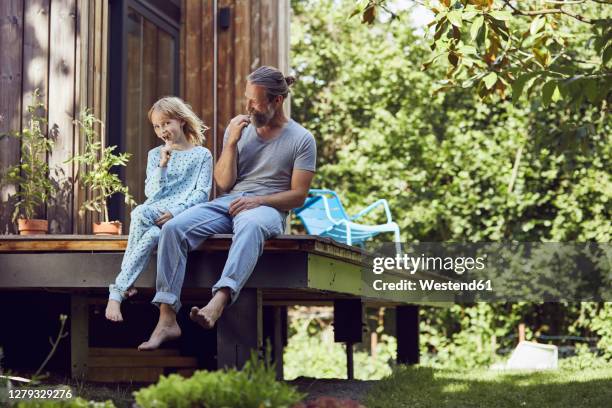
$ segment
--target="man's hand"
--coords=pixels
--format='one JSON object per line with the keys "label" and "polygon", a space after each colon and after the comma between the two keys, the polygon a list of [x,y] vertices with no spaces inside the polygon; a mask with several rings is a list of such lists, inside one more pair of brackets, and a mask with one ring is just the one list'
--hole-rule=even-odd
{"label": "man's hand", "polygon": [[250,117],[247,115],[238,115],[231,120],[228,129],[229,136],[228,137],[227,143],[233,146],[237,144],[241,137],[242,131],[245,127],[249,125],[250,121]]}
{"label": "man's hand", "polygon": [[248,197],[241,197],[236,199],[231,202],[229,208],[229,212],[230,216],[234,217],[243,211],[252,209],[258,207],[262,205],[261,198],[256,196],[252,196]]}
{"label": "man's hand", "polygon": [[160,227],[168,221],[173,218],[173,216],[170,212],[166,211],[157,219],[155,220],[155,224],[159,226]]}
{"label": "man's hand", "polygon": [[160,153],[160,161],[159,166],[162,167],[166,167],[171,155],[172,148],[171,147],[171,142],[168,140],[166,140],[166,145],[161,148]]}

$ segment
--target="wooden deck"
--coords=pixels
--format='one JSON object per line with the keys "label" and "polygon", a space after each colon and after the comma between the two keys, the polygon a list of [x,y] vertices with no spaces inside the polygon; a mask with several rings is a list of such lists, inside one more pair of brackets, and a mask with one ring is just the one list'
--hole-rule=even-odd
{"label": "wooden deck", "polygon": [[[226,310],[215,331],[216,352],[212,364],[217,367],[242,366],[253,349],[261,350],[264,338],[272,340],[276,361],[282,361],[282,350],[287,334],[287,305],[298,304],[333,305],[337,311],[335,315],[336,340],[352,345],[363,338],[363,312],[366,305],[397,307],[398,362],[418,363],[418,306],[412,304],[408,295],[401,292],[376,292],[367,281],[372,274],[367,269],[367,254],[358,248],[347,246],[325,238],[304,235],[298,236],[286,235],[267,241],[261,258],[236,303]],[[128,236],[106,237],[67,235],[42,236],[1,236],[0,241],[0,293],[6,302],[41,302],[36,308],[45,307],[43,293],[54,292],[66,297],[70,317],[70,372],[75,377],[92,377],[93,369],[100,366],[100,361],[91,358],[91,347],[101,348],[100,341],[111,333],[119,337],[132,338],[137,325],[110,325],[98,316],[103,309],[109,285],[118,273]],[[231,244],[232,235],[215,235],[189,255],[182,299],[184,313],[190,303],[201,305],[210,297],[210,289],[220,276]],[[128,301],[145,307],[155,291],[155,257],[135,284],[140,291],[136,299]],[[134,342],[112,343],[111,347],[134,347]],[[14,341],[13,336],[0,334],[0,343]],[[139,319],[155,321],[154,314]],[[123,379],[129,367],[123,367]],[[111,378],[112,374],[107,373],[101,378]],[[283,364],[278,364],[280,376]],[[397,279],[411,277],[397,275]]]}

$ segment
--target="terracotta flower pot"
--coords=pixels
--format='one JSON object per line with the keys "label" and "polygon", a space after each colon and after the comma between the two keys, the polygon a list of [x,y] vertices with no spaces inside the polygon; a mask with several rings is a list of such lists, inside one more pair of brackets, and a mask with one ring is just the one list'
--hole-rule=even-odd
{"label": "terracotta flower pot", "polygon": [[121,222],[117,221],[113,221],[110,222],[93,223],[93,233],[96,235],[122,235],[122,226]]}
{"label": "terracotta flower pot", "polygon": [[48,234],[48,221],[40,219],[18,219],[18,227],[20,235],[27,235]]}

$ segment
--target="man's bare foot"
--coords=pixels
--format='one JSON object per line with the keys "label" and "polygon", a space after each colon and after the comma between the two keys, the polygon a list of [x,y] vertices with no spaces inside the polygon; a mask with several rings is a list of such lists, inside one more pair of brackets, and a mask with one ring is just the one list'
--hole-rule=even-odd
{"label": "man's bare foot", "polygon": [[119,302],[115,300],[109,299],[106,309],[105,314],[106,319],[107,319],[114,322],[121,322],[124,320],[123,319],[120,308],[120,304]]}
{"label": "man's bare foot", "polygon": [[190,312],[190,319],[206,329],[212,329],[220,316],[222,311],[212,310],[207,306],[200,309],[194,306]]}
{"label": "man's bare foot", "polygon": [[149,340],[145,342],[138,346],[138,350],[145,351],[154,350],[159,348],[162,343],[179,338],[181,335],[181,330],[176,321],[172,322],[164,322],[160,321],[157,325],[152,334]]}
{"label": "man's bare foot", "polygon": [[193,307],[190,312],[190,319],[202,326],[204,329],[212,329],[222,314],[226,304],[230,303],[230,288],[224,287],[219,289],[205,307],[201,308]]}

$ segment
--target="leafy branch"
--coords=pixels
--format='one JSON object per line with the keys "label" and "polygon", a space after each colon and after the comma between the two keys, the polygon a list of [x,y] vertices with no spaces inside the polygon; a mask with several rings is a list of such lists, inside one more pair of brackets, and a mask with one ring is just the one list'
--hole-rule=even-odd
{"label": "leafy branch", "polygon": [[[591,0],[557,1],[552,0],[544,2],[553,6],[536,9],[531,9],[522,2],[502,0],[441,0],[423,4],[434,14],[434,20],[428,25],[433,29],[429,36],[432,55],[423,65],[423,69],[442,65],[447,67],[446,76],[436,91],[446,91],[456,87],[473,88],[481,98],[486,99],[495,94],[504,98],[511,88],[514,103],[525,93],[533,94],[546,107],[552,102],[564,101],[569,109],[578,110],[584,103],[599,106],[602,112],[609,110],[608,101],[612,88],[611,71],[612,49],[612,20],[610,16],[612,2]],[[363,23],[374,23],[376,8],[384,8],[386,2],[382,0],[370,1],[360,4]],[[581,12],[571,11],[572,6],[581,6]]]}

